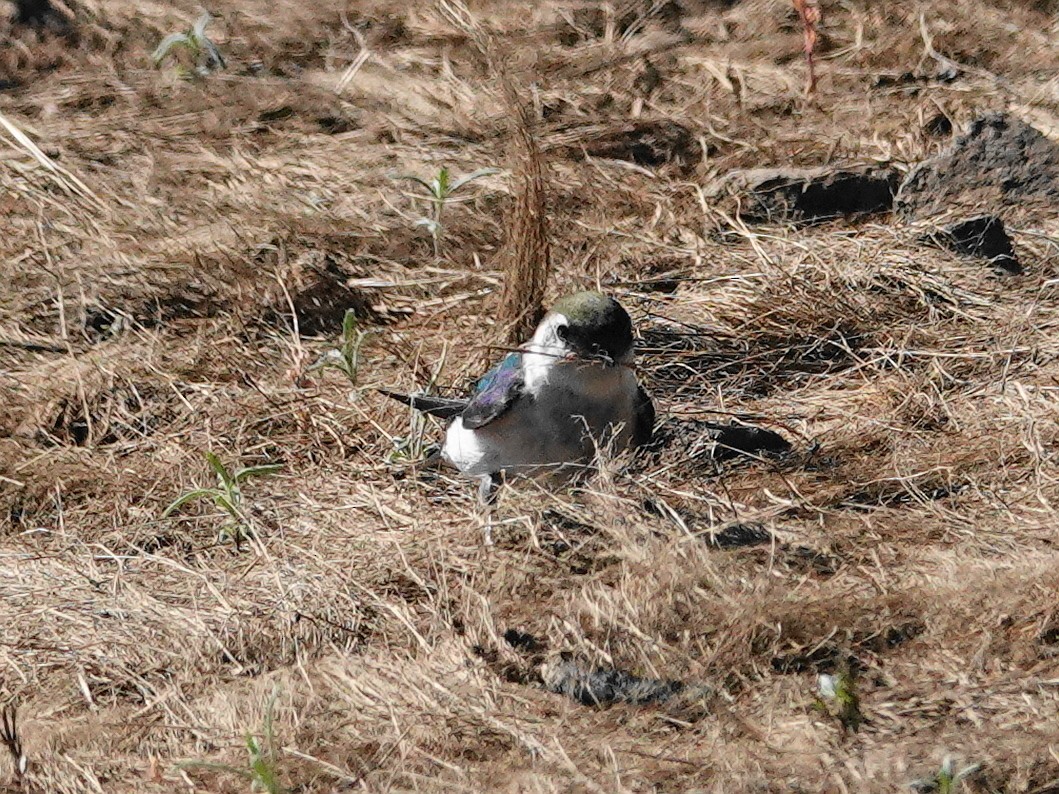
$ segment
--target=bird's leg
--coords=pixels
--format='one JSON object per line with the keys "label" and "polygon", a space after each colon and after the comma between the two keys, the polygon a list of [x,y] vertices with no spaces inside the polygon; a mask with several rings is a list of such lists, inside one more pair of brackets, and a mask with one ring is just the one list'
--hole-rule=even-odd
{"label": "bird's leg", "polygon": [[479,501],[484,514],[484,527],[483,532],[485,546],[493,546],[492,531],[492,509],[497,497],[497,488],[501,482],[501,474],[497,472],[480,476]]}

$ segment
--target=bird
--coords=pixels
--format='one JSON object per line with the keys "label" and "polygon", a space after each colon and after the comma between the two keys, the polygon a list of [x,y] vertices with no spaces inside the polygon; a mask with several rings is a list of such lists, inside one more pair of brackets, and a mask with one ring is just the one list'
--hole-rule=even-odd
{"label": "bird", "polygon": [[407,394],[380,389],[383,394],[428,414],[450,420],[440,452],[435,456],[465,475],[479,480],[479,497],[483,505],[492,505],[498,484],[507,476],[571,475],[591,461],[597,449],[610,445],[618,451],[647,445],[653,436],[655,405],[633,370],[634,350],[633,325],[630,316],[617,300],[599,292],[584,291],[560,298],[545,315],[528,342],[506,356],[477,382],[467,399]]}

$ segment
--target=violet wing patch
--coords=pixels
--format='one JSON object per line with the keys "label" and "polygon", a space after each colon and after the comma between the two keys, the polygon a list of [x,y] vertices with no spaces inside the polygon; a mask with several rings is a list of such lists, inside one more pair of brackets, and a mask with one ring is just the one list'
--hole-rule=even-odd
{"label": "violet wing patch", "polygon": [[463,426],[472,429],[482,427],[505,413],[523,393],[522,356],[518,353],[510,353],[476,384],[472,400],[462,414]]}

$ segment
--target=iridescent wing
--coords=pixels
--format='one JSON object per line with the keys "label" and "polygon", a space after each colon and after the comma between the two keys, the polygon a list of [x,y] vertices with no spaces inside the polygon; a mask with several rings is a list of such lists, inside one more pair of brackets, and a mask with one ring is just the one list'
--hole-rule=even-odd
{"label": "iridescent wing", "polygon": [[484,426],[506,413],[524,393],[524,386],[522,366],[522,357],[520,353],[510,353],[477,383],[471,400],[461,415],[463,426],[470,429],[476,429]]}

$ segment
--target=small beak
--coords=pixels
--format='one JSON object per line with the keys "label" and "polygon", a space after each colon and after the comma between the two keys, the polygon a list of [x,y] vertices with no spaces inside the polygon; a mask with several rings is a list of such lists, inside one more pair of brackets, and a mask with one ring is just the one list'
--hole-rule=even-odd
{"label": "small beak", "polygon": [[593,345],[593,353],[592,357],[596,360],[604,364],[604,366],[611,367],[615,365],[615,360],[605,351],[597,345]]}
{"label": "small beak", "polygon": [[612,357],[604,351],[595,346],[591,351],[586,351],[580,354],[576,353],[568,354],[567,359],[580,361],[584,364],[608,367],[612,367],[616,363]]}
{"label": "small beak", "polygon": [[591,349],[586,351],[571,350],[563,355],[560,360],[564,362],[581,362],[582,364],[601,365],[608,367],[615,366],[617,362],[606,352],[597,345],[593,345]]}

